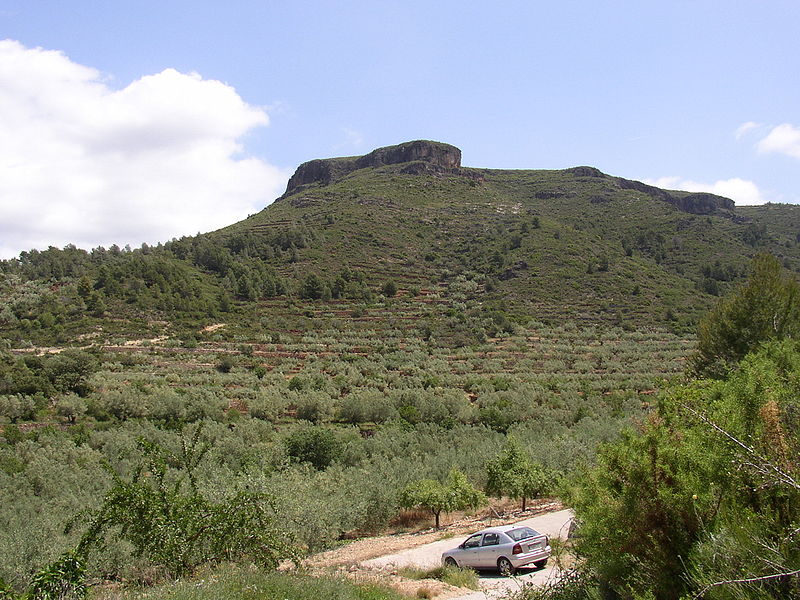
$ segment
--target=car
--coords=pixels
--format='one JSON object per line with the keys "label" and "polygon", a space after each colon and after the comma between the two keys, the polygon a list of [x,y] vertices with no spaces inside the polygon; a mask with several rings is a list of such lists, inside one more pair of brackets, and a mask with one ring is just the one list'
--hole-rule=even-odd
{"label": "car", "polygon": [[512,575],[519,568],[531,565],[541,569],[545,566],[551,553],[548,537],[527,526],[515,525],[507,525],[484,529],[471,535],[457,547],[442,553],[442,561],[444,565],[467,567],[478,569],[496,569],[506,575]]}

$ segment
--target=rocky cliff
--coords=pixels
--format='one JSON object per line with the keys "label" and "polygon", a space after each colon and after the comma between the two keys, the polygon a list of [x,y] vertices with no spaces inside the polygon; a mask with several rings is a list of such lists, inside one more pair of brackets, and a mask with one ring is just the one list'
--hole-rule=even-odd
{"label": "rocky cliff", "polygon": [[[456,147],[445,143],[423,140],[418,140],[376,149],[363,156],[311,160],[300,165],[289,181],[282,199],[310,186],[328,185],[341,179],[356,170],[401,164],[405,165],[399,172],[414,174],[458,174],[482,181],[480,170],[472,169],[461,169],[461,151]],[[579,166],[564,170],[575,178],[604,179],[615,187],[623,189],[633,189],[648,195],[655,199],[667,202],[684,212],[703,215],[718,213],[733,217],[734,203],[730,199],[707,193],[690,193],[664,190],[641,182],[607,175],[595,167]],[[535,197],[542,199],[560,196],[555,192],[540,192]],[[591,202],[611,201],[611,197],[592,197]]]}
{"label": "rocky cliff", "polygon": [[461,163],[461,150],[453,146],[438,142],[419,140],[377,149],[364,156],[313,160],[300,165],[289,181],[284,196],[288,196],[302,187],[314,184],[327,185],[343,177],[352,172],[363,168],[405,163],[422,162],[436,170],[453,172],[459,170]]}
{"label": "rocky cliff", "polygon": [[617,178],[618,185],[624,189],[635,189],[656,198],[672,204],[681,211],[693,214],[707,215],[721,211],[732,213],[736,206],[731,199],[708,193],[698,192],[698,193],[670,191],[651,186],[638,181]]}

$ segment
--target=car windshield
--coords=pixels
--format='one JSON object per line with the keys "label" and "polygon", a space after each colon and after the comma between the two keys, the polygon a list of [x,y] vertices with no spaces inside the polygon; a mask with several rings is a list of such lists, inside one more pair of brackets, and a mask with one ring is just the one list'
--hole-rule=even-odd
{"label": "car windshield", "polygon": [[511,530],[507,532],[507,535],[515,541],[518,541],[532,537],[538,536],[540,534],[538,532],[528,527],[522,527],[520,528]]}

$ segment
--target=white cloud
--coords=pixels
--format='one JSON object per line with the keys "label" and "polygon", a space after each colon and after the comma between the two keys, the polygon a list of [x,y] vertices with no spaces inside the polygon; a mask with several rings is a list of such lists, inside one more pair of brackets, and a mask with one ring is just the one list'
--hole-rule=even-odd
{"label": "white cloud", "polygon": [[71,244],[89,248],[99,245],[152,243],[228,225],[258,210],[280,194],[289,174],[256,158],[244,156],[240,139],[248,132],[269,123],[265,110],[245,104],[233,88],[223,83],[170,69],[140,78],[121,90],[110,89],[97,70],[72,62],[61,52],[27,48],[15,41],[0,40],[0,256],[9,257],[24,249]]}
{"label": "white cloud", "polygon": [[790,124],[784,123],[771,129],[770,133],[758,142],[756,146],[757,150],[763,153],[776,152],[800,159],[800,128],[797,128]]}
{"label": "white cloud", "polygon": [[739,126],[735,132],[735,137],[737,140],[742,138],[745,135],[753,130],[760,128],[762,125],[758,123],[752,121],[748,121]]}
{"label": "white cloud", "polygon": [[732,199],[738,205],[758,205],[767,202],[762,193],[754,182],[738,178],[733,178],[725,180],[719,180],[711,184],[686,180],[679,177],[662,177],[655,179],[644,179],[645,183],[661,188],[675,190],[683,190],[691,192],[707,192]]}
{"label": "white cloud", "polygon": [[361,149],[365,143],[365,136],[360,132],[351,128],[343,127],[341,131],[345,138],[343,142],[334,147],[335,152],[347,149]]}

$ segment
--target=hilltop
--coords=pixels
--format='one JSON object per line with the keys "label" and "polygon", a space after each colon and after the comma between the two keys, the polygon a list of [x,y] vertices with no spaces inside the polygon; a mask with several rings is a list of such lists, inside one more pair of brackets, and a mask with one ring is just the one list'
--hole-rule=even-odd
{"label": "hilltop", "polygon": [[[743,277],[748,260],[759,250],[774,252],[792,269],[800,268],[800,254],[794,234],[765,207],[736,208],[731,200],[710,194],[663,190],[584,166],[555,171],[478,169],[461,166],[461,150],[443,143],[417,141],[376,150],[364,156],[309,161],[298,168],[282,197],[256,215],[211,235],[226,242],[242,236],[262,236],[291,227],[313,232],[312,240],[286,260],[273,263],[282,274],[296,278],[309,271],[332,274],[345,266],[362,270],[374,284],[393,279],[401,288],[448,282],[462,276],[478,285],[486,302],[539,320],[560,319],[594,322],[630,322],[670,325],[671,321],[691,324],[731,283]],[[787,212],[799,217],[795,207],[784,207]]]}

